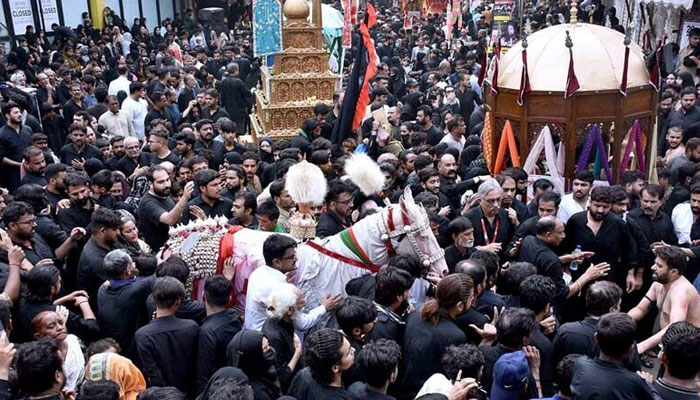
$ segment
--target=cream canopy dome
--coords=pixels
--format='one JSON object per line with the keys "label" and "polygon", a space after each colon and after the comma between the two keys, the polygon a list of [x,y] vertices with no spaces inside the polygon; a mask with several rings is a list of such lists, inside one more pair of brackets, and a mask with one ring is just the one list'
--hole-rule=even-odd
{"label": "cream canopy dome", "polygon": [[[531,91],[547,91],[564,92],[566,87],[570,55],[565,43],[568,29],[573,43],[574,68],[580,87],[580,91],[589,91],[619,89],[623,72],[625,47],[624,42],[625,36],[619,32],[602,26],[583,23],[566,23],[542,29],[528,36],[527,59]],[[522,71],[522,40],[512,47],[499,61],[498,87],[519,90]],[[630,48],[627,82],[627,87],[632,88],[649,84],[649,74],[641,47],[632,41]],[[493,82],[493,67],[489,72],[489,81]]]}

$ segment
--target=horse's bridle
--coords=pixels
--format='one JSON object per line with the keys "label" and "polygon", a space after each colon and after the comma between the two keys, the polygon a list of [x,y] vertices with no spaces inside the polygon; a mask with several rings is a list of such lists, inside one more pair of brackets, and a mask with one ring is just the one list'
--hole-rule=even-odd
{"label": "horse's bridle", "polygon": [[424,253],[418,245],[415,234],[431,227],[427,215],[423,217],[414,224],[411,224],[403,204],[401,204],[400,208],[402,220],[404,225],[403,228],[397,229],[393,220],[394,205],[388,207],[388,217],[384,227],[384,231],[381,236],[381,240],[383,241],[389,256],[393,258],[396,254],[392,240],[399,242],[404,235],[407,237],[412,248],[415,253],[420,259],[424,267],[428,267],[444,257],[444,250],[442,249],[436,254],[431,257]]}

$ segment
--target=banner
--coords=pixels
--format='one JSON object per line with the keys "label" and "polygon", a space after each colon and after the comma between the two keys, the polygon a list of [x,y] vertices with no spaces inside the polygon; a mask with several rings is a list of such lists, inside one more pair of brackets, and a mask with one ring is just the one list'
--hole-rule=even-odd
{"label": "banner", "polygon": [[518,36],[516,27],[516,22],[514,18],[514,0],[496,0],[493,7],[493,28],[494,35],[497,31],[500,41],[502,53],[504,53],[518,41]]}
{"label": "banner", "polygon": [[31,0],[9,0],[10,15],[12,20],[13,28],[16,35],[22,35],[26,32],[26,28],[29,24],[34,27],[34,18],[31,4]]}
{"label": "banner", "polygon": [[60,25],[59,19],[58,8],[55,0],[41,0],[41,10],[43,17],[44,31],[48,32],[52,31],[51,27],[53,23]]}
{"label": "banner", "polygon": [[253,30],[254,52],[254,57],[269,55],[278,53],[282,51],[282,16],[280,3],[276,0],[253,0]]}

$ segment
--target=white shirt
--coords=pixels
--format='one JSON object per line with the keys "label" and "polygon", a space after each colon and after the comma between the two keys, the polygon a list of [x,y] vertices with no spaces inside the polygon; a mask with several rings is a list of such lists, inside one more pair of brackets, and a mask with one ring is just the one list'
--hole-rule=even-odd
{"label": "white shirt", "polygon": [[108,95],[112,95],[116,96],[119,91],[124,91],[128,96],[130,93],[129,87],[131,82],[127,78],[123,76],[119,76],[118,78],[110,82],[108,90]]}
{"label": "white shirt", "polygon": [[147,103],[144,99],[134,100],[129,96],[123,102],[121,109],[126,115],[131,122],[133,131],[136,135],[138,139],[143,139],[145,136],[145,119],[148,112],[148,107]]}
{"label": "white shirt", "polygon": [[687,243],[691,243],[691,239],[690,235],[692,226],[694,222],[694,217],[691,208],[690,203],[686,201],[675,206],[672,212],[671,218],[678,241],[680,245]]}
{"label": "white shirt", "polygon": [[108,134],[112,136],[135,137],[135,133],[131,124],[125,112],[121,111],[115,114],[110,111],[107,111],[100,116],[98,123],[100,126],[104,127]]}
{"label": "white shirt", "polygon": [[586,210],[573,198],[573,193],[570,193],[563,196],[558,210],[557,217],[559,219],[565,224],[573,214]]}
{"label": "white shirt", "polygon": [[[246,297],[244,329],[251,329],[260,331],[268,317],[266,311],[268,301],[276,286],[280,284],[286,283],[286,276],[280,271],[268,266],[260,266],[249,277]],[[315,325],[318,321],[327,311],[322,304],[312,310],[307,314],[300,313],[294,320],[295,330],[304,331]]]}
{"label": "white shirt", "polygon": [[459,141],[455,139],[452,135],[448,133],[440,140],[440,143],[445,143],[450,147],[457,149],[460,153],[463,151],[466,140],[463,135],[461,136]]}

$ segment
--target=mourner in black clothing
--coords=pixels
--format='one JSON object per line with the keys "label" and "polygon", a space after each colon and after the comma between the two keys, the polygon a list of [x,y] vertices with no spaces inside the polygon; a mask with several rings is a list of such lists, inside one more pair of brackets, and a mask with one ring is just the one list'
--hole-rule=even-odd
{"label": "mourner in black clothing", "polygon": [[308,366],[296,375],[291,384],[288,395],[298,399],[313,399],[350,400],[351,397],[342,385],[342,374],[354,364],[355,352],[350,343],[340,331],[326,328],[314,332],[307,336],[305,343],[304,362]]}
{"label": "mourner in black clothing", "polygon": [[226,366],[226,349],[229,343],[242,328],[241,320],[236,310],[225,308],[230,303],[232,286],[230,280],[220,274],[206,279],[204,286],[204,299],[207,315],[200,327],[197,361],[197,388],[199,393],[203,389],[209,379],[218,369]]}
{"label": "mourner in black clothing", "polygon": [[170,277],[161,277],[156,280],[153,289],[153,295],[157,308],[155,319],[135,332],[135,341],[139,356],[142,362],[144,375],[150,386],[173,386],[185,393],[194,394],[195,390],[197,344],[199,331],[199,327],[196,322],[177,318],[174,314],[185,295],[184,286],[177,279]]}
{"label": "mourner in black clothing", "polygon": [[226,348],[226,353],[229,364],[242,370],[247,376],[255,394],[255,399],[266,400],[274,400],[280,397],[282,392],[281,387],[274,364],[275,357],[274,350],[270,347],[268,339],[260,332],[253,330],[242,330],[235,335]]}
{"label": "mourner in black clothing", "polygon": [[625,313],[613,312],[601,317],[596,330],[595,339],[600,349],[600,355],[595,358],[583,357],[577,360],[571,384],[573,399],[589,400],[602,398],[614,400],[628,399],[649,400],[654,399],[652,386],[635,373],[628,370],[622,364],[622,360],[632,353],[635,342],[634,338],[636,329],[636,325],[633,319]]}

